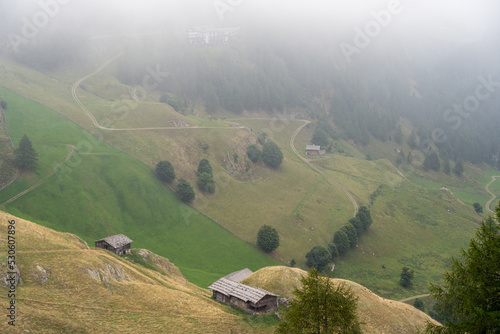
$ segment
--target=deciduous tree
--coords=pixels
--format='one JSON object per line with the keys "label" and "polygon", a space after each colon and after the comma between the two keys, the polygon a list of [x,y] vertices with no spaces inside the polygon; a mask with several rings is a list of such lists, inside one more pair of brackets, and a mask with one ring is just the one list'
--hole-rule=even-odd
{"label": "deciduous tree", "polygon": [[197,172],[200,176],[203,173],[207,173],[211,175],[213,178],[213,171],[212,167],[210,163],[206,158],[200,160]]}
{"label": "deciduous tree", "polygon": [[264,225],[258,230],[257,241],[258,246],[266,252],[271,252],[279,247],[279,235],[276,229],[268,225]]}
{"label": "deciduous tree", "polygon": [[350,241],[348,237],[344,231],[340,230],[334,233],[334,242],[336,246],[338,251],[341,255],[348,251],[350,247]]}
{"label": "deciduous tree", "polygon": [[178,182],[176,189],[176,192],[180,199],[185,202],[191,202],[195,197],[195,193],[192,187],[189,183],[188,181],[183,178],[180,178]]}
{"label": "deciduous tree", "polygon": [[254,163],[256,163],[261,160],[262,156],[262,152],[257,145],[253,144],[248,147],[246,151],[248,158]]}
{"label": "deciduous tree", "polygon": [[367,230],[368,228],[373,222],[369,209],[365,206],[361,206],[359,209],[357,215],[356,213],[356,218],[358,218],[361,222],[364,230]]}
{"label": "deciduous tree", "polygon": [[169,183],[173,181],[176,177],[176,175],[173,167],[169,161],[165,160],[158,162],[156,166],[156,172],[159,178],[163,181]]}
{"label": "deciduous tree", "polygon": [[315,246],[311,251],[306,254],[306,265],[309,267],[313,267],[320,271],[322,270],[331,262],[332,258],[331,254],[325,247],[321,246]]}
{"label": "deciduous tree", "polygon": [[341,230],[345,232],[349,239],[349,241],[350,247],[351,247],[355,246],[358,242],[358,237],[356,229],[351,223],[348,223],[342,227]]}
{"label": "deciduous tree", "polygon": [[213,178],[209,173],[205,172],[204,172],[199,175],[197,183],[198,188],[206,193],[214,194],[215,190],[215,186],[216,188],[215,182]]}
{"label": "deciduous tree", "polygon": [[271,140],[269,138],[264,145],[263,148],[262,160],[263,160],[265,164],[272,168],[276,169],[281,165],[283,158],[283,154],[279,147]]}
{"label": "deciduous tree", "polygon": [[477,202],[473,204],[474,210],[475,208],[476,213],[480,214],[483,213],[483,208],[481,204]]}

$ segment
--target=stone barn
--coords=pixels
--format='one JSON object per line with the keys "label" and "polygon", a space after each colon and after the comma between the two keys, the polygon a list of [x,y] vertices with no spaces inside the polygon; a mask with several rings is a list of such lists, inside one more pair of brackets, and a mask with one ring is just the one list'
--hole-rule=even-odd
{"label": "stone barn", "polygon": [[132,240],[126,236],[122,234],[118,234],[116,235],[110,236],[106,238],[95,241],[95,247],[105,249],[110,251],[118,255],[130,254],[131,244]]}
{"label": "stone barn", "polygon": [[277,296],[265,290],[229,280],[225,278],[221,278],[209,286],[213,293],[214,300],[231,306],[239,308],[249,313],[256,314],[264,314],[276,311],[278,307]]}

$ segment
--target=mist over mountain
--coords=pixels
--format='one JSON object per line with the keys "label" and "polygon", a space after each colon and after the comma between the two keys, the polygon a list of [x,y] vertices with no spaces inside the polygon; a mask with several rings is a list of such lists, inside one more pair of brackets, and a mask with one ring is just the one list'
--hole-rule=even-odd
{"label": "mist over mountain", "polygon": [[[222,108],[237,113],[247,110],[281,111],[292,108],[304,109],[312,118],[329,120],[343,137],[365,145],[374,137],[383,141],[390,139],[390,133],[396,129],[402,117],[409,119],[416,130],[423,149],[439,149],[442,158],[495,164],[500,149],[498,133],[500,104],[497,92],[500,73],[498,60],[500,45],[496,42],[500,26],[494,16],[500,5],[494,1],[461,2],[401,1],[362,1],[351,4],[335,1],[251,1],[108,1],[103,3],[98,1],[21,1],[14,4],[1,3],[3,53],[15,60],[43,71],[52,71],[62,66],[79,66],[86,63],[98,47],[105,54],[123,52],[115,75],[125,84],[136,85],[140,83],[148,66],[165,68],[170,77],[158,88],[161,92],[174,94],[187,105],[188,101],[204,103],[210,114]],[[223,45],[212,47],[192,46],[185,32],[200,27],[205,30],[235,28],[237,32]],[[490,81],[486,91],[484,100],[473,99],[476,87]]]}

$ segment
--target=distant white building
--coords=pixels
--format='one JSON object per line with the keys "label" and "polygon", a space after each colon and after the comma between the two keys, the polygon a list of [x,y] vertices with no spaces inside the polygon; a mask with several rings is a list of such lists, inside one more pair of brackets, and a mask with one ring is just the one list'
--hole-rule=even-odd
{"label": "distant white building", "polygon": [[191,45],[204,46],[209,47],[214,46],[225,45],[229,41],[230,37],[235,35],[239,33],[240,28],[216,28],[205,26],[196,26],[186,31],[186,35],[189,40]]}

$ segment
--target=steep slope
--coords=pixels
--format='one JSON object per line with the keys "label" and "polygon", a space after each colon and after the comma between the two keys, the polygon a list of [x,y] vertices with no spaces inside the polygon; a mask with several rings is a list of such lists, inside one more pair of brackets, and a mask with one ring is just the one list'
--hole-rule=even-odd
{"label": "steep slope", "polygon": [[[341,279],[333,279],[334,284],[344,283],[351,288],[359,299],[358,304],[358,312],[360,320],[363,324],[361,329],[366,333],[418,333],[418,330],[423,330],[429,320],[435,322],[424,313],[407,304],[382,298],[378,296],[366,288],[354,282]],[[307,273],[302,269],[279,266],[277,267],[269,267],[263,268],[246,278],[243,283],[259,287],[284,297],[293,297],[292,293],[295,287],[300,285],[300,278]]]}
{"label": "steep slope", "polygon": [[82,239],[71,234],[58,232],[0,212],[0,244],[2,248],[0,255],[1,270],[0,283],[0,306],[4,314],[10,300],[5,280],[7,256],[6,252],[7,226],[9,221],[15,220],[16,258],[22,281],[16,288],[16,327],[8,326],[4,315],[1,326],[3,333],[35,332],[40,333],[95,333],[104,331],[108,333],[216,333],[227,332],[250,333],[272,332],[272,328],[264,325],[249,325],[244,319],[248,317],[210,299],[210,292],[186,281],[178,269],[166,259],[144,250],[138,252],[155,270],[149,269],[106,251],[90,249]]}

